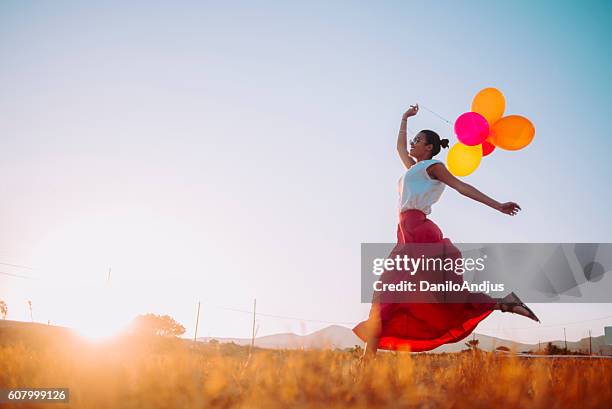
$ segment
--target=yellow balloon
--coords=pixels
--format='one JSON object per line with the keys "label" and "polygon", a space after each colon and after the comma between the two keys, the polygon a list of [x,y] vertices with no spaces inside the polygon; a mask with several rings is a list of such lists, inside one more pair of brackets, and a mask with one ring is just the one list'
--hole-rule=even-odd
{"label": "yellow balloon", "polygon": [[471,111],[481,114],[487,121],[490,127],[494,125],[503,115],[505,108],[505,99],[503,94],[497,88],[486,88],[477,93],[472,102]]}
{"label": "yellow balloon", "polygon": [[483,154],[481,145],[468,146],[458,142],[451,147],[447,156],[447,167],[452,174],[456,176],[467,176],[477,169],[480,163]]}
{"label": "yellow balloon", "polygon": [[491,129],[489,137],[491,142],[499,148],[512,151],[521,149],[528,145],[533,140],[535,133],[535,129],[532,123],[527,118],[517,115],[511,115],[503,118],[496,122],[494,126]]}

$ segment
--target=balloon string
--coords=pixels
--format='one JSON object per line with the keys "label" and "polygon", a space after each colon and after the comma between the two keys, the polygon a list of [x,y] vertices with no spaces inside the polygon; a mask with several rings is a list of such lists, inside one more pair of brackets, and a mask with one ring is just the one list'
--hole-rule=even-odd
{"label": "balloon string", "polygon": [[436,116],[440,119],[447,123],[447,124],[452,126],[452,123],[448,120],[442,116],[425,106],[421,104],[420,107],[424,108],[426,110]]}

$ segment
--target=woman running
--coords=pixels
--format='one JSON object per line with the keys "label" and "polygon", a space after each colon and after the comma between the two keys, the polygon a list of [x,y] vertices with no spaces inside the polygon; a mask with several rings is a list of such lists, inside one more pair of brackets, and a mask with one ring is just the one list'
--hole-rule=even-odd
{"label": "woman running", "polygon": [[[481,321],[495,310],[519,314],[539,322],[537,316],[513,292],[502,299],[495,299],[485,294],[471,293],[468,299],[475,302],[451,303],[425,303],[387,302],[375,291],[368,320],[360,323],[353,330],[366,344],[364,357],[368,358],[376,354],[377,349],[427,351],[444,344],[457,342],[469,335]],[[422,130],[410,142],[410,151],[407,146],[407,119],[417,114],[420,107],[416,104],[403,114],[397,142],[398,153],[407,170],[400,180],[399,221],[397,231],[397,246],[415,243],[438,243],[441,249],[452,249],[455,255],[460,253],[448,238],[444,238],[443,234],[436,224],[428,218],[433,204],[438,201],[446,185],[450,186],[461,194],[511,216],[516,215],[521,208],[516,202],[500,203],[452,175],[441,161],[432,158],[443,148],[447,148],[450,140],[441,138],[432,130]]]}

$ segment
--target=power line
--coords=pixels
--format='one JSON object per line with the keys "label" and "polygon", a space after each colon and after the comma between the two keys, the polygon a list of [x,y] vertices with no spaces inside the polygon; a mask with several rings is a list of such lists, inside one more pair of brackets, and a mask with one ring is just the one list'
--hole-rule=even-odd
{"label": "power line", "polygon": [[[529,327],[499,328],[478,328],[481,330],[490,331],[523,330],[531,330],[543,328],[550,328],[561,327],[567,325],[571,325],[582,324],[586,322],[592,322],[612,318],[612,315],[602,317],[593,319],[564,323],[547,325],[541,325]],[[256,315],[270,318],[292,320],[297,321],[337,325],[356,325],[358,321],[334,321],[322,320],[299,317],[265,313],[259,313]],[[252,315],[253,311],[215,305],[214,307],[219,309]],[[11,273],[0,271],[0,274],[12,277],[33,280],[39,280],[39,278],[25,275]],[[4,265],[11,265],[8,263],[0,263]],[[22,266],[25,268],[33,269],[30,267]]]}
{"label": "power line", "polygon": [[25,269],[34,270],[34,268],[28,266],[16,264],[8,263],[4,262],[0,262],[0,265],[4,265],[14,267],[21,268]]}
{"label": "power line", "polygon": [[612,318],[612,315],[611,315],[598,318],[586,320],[571,322],[557,324],[545,325],[540,325],[532,327],[507,328],[478,328],[484,330],[522,330],[527,329],[532,330],[542,328],[549,328],[562,327],[568,325],[582,324],[586,322],[591,322],[603,320]]}
{"label": "power line", "polygon": [[[280,319],[284,319],[300,321],[309,322],[330,324],[349,325],[354,325],[358,322],[339,322],[320,320],[303,318],[299,317],[291,316],[287,316],[272,314],[262,313],[258,312],[256,316],[261,316]],[[237,312],[248,314],[253,314],[253,311],[220,306],[215,305],[214,307],[219,309]]]}
{"label": "power line", "polygon": [[38,278],[24,275],[17,274],[0,271],[0,274],[13,277],[26,279],[33,280],[38,280]]}
{"label": "power line", "polygon": [[[304,318],[292,316],[288,316],[273,314],[261,313],[257,313],[258,316],[264,316],[272,318],[285,319],[300,321],[331,324],[350,325],[356,325],[359,322],[346,322],[330,321]],[[507,328],[501,328],[504,330],[514,330],[548,328],[560,327],[568,325],[582,324],[586,322],[592,322],[612,318],[612,315],[587,320],[563,323],[547,325],[543,325],[535,327]],[[215,307],[220,309],[248,314],[253,314],[253,311],[249,310],[245,310],[228,307],[216,306]],[[479,328],[482,330],[501,330],[498,328]]]}
{"label": "power line", "polygon": [[[12,277],[33,280],[43,280],[45,281],[50,280],[55,282],[59,278],[43,277],[37,277],[21,274],[10,273],[6,272],[0,271],[0,274]],[[10,266],[13,267],[26,269],[39,272],[44,271],[50,271],[52,270],[36,268],[23,265],[8,263],[4,262],[0,262],[0,265]],[[70,281],[74,281],[70,278],[62,277],[58,280]],[[110,268],[108,274],[108,279],[110,279]]]}
{"label": "power line", "polygon": [[[530,330],[542,328],[549,328],[560,327],[568,325],[582,324],[586,322],[592,322],[612,318],[612,315],[587,320],[563,323],[547,325],[543,325],[535,327],[507,328],[478,328],[482,330],[515,330],[530,329]],[[348,325],[354,325],[359,322],[344,322],[309,319],[300,317],[263,313],[257,313],[258,316],[263,316],[272,318],[294,320],[299,321],[331,324]],[[253,311],[215,305],[215,308],[248,314],[253,314]]]}
{"label": "power line", "polygon": [[[531,330],[543,328],[551,328],[580,324],[608,319],[612,318],[612,315],[602,317],[593,319],[557,324],[542,325],[527,327],[501,328],[478,328],[481,330],[490,331],[523,330]],[[270,318],[292,320],[297,321],[317,323],[337,325],[355,325],[359,322],[351,321],[342,321],[344,322],[313,319],[300,317],[265,313],[259,313],[256,315]],[[1,275],[30,280],[39,280],[39,278],[20,274],[11,273],[0,271]],[[253,311],[215,305],[214,307],[219,309],[248,314],[253,314]],[[6,265],[19,267],[34,270],[34,268],[26,266],[0,262],[0,265]]]}

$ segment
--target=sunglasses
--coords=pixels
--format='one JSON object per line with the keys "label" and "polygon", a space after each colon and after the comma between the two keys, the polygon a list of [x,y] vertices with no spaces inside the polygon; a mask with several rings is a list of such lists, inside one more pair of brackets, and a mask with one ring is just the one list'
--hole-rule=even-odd
{"label": "sunglasses", "polygon": [[415,145],[423,140],[424,139],[420,136],[414,136],[410,141],[410,145]]}

